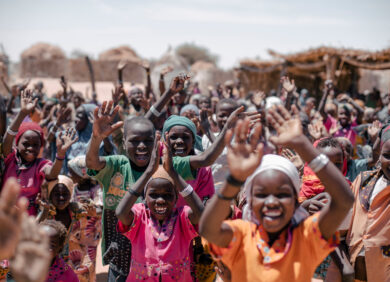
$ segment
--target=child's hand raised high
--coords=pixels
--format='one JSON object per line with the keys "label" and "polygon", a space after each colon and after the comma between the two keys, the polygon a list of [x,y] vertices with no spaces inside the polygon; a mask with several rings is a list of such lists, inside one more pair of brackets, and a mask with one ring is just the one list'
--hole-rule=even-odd
{"label": "child's hand raised high", "polygon": [[267,119],[275,130],[277,131],[277,136],[270,137],[270,141],[276,145],[286,147],[293,148],[297,145],[301,144],[303,138],[305,138],[302,131],[302,126],[298,116],[297,117],[296,110],[293,117],[283,106],[280,105],[275,108],[268,111]]}
{"label": "child's hand raised high", "polygon": [[187,75],[179,75],[174,78],[173,79],[170,85],[169,90],[172,94],[178,93],[179,92],[184,89],[184,85],[185,81],[189,79],[190,77]]}
{"label": "child's hand raised high", "polygon": [[225,125],[226,128],[227,126],[227,129],[233,128],[235,125],[238,119],[243,119],[248,118],[250,122],[250,127],[252,127],[256,123],[260,121],[261,115],[257,112],[243,112],[244,110],[244,106],[241,106],[232,112],[227,121]]}
{"label": "child's hand raised high", "polygon": [[103,139],[111,135],[114,131],[118,129],[123,125],[123,121],[116,122],[115,124],[111,124],[119,110],[118,104],[112,111],[113,105],[113,101],[104,101],[100,109],[100,114],[99,112],[99,108],[95,108],[94,112],[93,133],[93,137]]}
{"label": "child's hand raised high", "polygon": [[160,145],[159,140],[160,142],[161,134],[158,132],[156,132],[156,134],[154,142],[154,147],[152,152],[151,155],[147,170],[145,172],[146,174],[153,175],[157,170],[159,166],[160,156]]}
{"label": "child's hand raised high", "polygon": [[232,144],[233,130],[230,129],[226,134],[225,141],[228,147],[227,160],[231,175],[236,179],[243,182],[253,173],[260,164],[263,153],[263,143],[258,143],[261,132],[261,125],[256,126],[251,137],[250,143],[248,143],[248,137],[250,129],[250,121],[248,117],[243,121],[238,121],[234,130],[234,141]]}
{"label": "child's hand raised high", "polygon": [[21,107],[20,111],[25,115],[27,115],[31,113],[37,105],[38,101],[38,99],[33,99],[31,90],[26,90],[21,92],[21,99],[20,101]]}
{"label": "child's hand raised high", "polygon": [[59,137],[56,142],[57,149],[57,153],[60,158],[65,157],[66,152],[72,144],[74,144],[77,140],[78,142],[78,137],[74,128],[69,128],[64,132],[66,133],[60,132]]}

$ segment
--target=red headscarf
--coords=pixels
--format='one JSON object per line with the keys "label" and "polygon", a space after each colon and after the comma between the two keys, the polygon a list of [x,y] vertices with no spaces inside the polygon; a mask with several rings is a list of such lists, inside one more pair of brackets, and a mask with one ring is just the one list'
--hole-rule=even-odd
{"label": "red headscarf", "polygon": [[33,122],[23,122],[19,128],[18,132],[15,138],[16,146],[18,143],[20,138],[26,131],[30,130],[34,131],[40,135],[41,145],[42,147],[44,143],[44,136],[43,129],[37,123]]}
{"label": "red headscarf", "polygon": [[[304,169],[304,173],[302,179],[302,186],[299,195],[299,199],[298,199],[300,203],[317,195],[325,191],[324,185],[322,184],[320,180],[316,175],[306,163]],[[344,152],[343,146],[340,144],[341,149],[342,147],[343,155],[343,163],[342,172],[345,177],[347,173],[347,161]],[[316,149],[319,143],[319,142],[326,138],[330,138],[329,137],[325,137],[315,141],[313,145]]]}

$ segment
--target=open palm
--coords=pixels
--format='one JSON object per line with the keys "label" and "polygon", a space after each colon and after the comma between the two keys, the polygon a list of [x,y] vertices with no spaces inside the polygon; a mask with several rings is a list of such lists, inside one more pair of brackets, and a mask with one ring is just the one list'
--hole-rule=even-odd
{"label": "open palm", "polygon": [[32,112],[36,106],[38,102],[38,99],[33,99],[31,90],[26,90],[21,93],[21,101],[20,99],[21,107],[21,111],[26,114],[28,114]]}
{"label": "open palm", "polygon": [[73,128],[69,128],[63,133],[64,132],[60,132],[59,137],[56,142],[57,150],[59,154],[64,155],[71,145],[75,143],[78,139],[77,133],[75,129]]}
{"label": "open palm", "polygon": [[233,143],[231,142],[233,135],[233,130],[228,130],[225,139],[228,148],[227,157],[227,161],[231,175],[236,179],[240,181],[245,181],[256,169],[260,164],[263,153],[263,145],[258,143],[261,132],[261,126],[259,125],[255,128],[253,134],[252,134],[250,143],[247,142],[248,138],[248,134],[250,126],[250,121],[248,117],[244,121],[240,120],[238,121],[234,130],[234,137],[235,139]]}
{"label": "open palm", "polygon": [[113,101],[108,102],[104,101],[100,109],[100,114],[99,111],[99,107],[94,110],[93,133],[93,137],[105,138],[112,134],[112,133],[123,125],[123,121],[120,121],[113,124],[112,123],[115,117],[119,110],[118,104],[111,113],[113,106]]}

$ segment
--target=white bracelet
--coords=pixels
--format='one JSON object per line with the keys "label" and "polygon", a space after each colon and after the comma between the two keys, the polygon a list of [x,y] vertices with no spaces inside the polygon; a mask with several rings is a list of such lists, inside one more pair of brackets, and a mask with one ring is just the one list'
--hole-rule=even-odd
{"label": "white bracelet", "polygon": [[308,164],[311,169],[316,173],[318,172],[328,164],[329,160],[329,158],[324,154],[320,154],[315,158]]}
{"label": "white bracelet", "polygon": [[193,192],[193,188],[189,183],[186,188],[180,192],[179,193],[183,198],[187,197],[189,195]]}
{"label": "white bracelet", "polygon": [[154,107],[154,106],[153,104],[150,108],[151,113],[157,117],[159,117],[161,113]]}
{"label": "white bracelet", "polygon": [[16,132],[10,129],[10,127],[7,128],[7,133],[12,136],[16,136],[18,132],[16,130]]}

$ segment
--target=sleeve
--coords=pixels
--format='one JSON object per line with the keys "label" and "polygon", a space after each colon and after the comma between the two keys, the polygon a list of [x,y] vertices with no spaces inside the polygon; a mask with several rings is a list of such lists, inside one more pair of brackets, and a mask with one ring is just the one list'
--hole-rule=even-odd
{"label": "sleeve", "polygon": [[180,208],[179,214],[180,230],[182,230],[183,234],[188,241],[190,241],[196,237],[198,236],[198,234],[191,222],[188,216],[190,209],[191,211],[190,207],[186,206],[184,206],[181,210]]}
{"label": "sleeve", "polygon": [[340,242],[339,232],[335,232],[333,236],[327,240],[323,237],[319,228],[319,219],[320,211],[305,219],[302,225],[304,241],[307,242],[309,249],[314,257],[314,259],[322,260],[338,246]]}
{"label": "sleeve", "polygon": [[212,243],[209,243],[209,248],[211,254],[215,260],[220,260],[231,269],[235,259],[243,244],[244,235],[248,230],[250,233],[250,223],[242,220],[227,220],[223,223],[228,225],[232,228],[233,232],[233,236],[231,241],[228,247],[224,248],[225,247],[220,247]]}
{"label": "sleeve", "polygon": [[128,162],[127,158],[124,156],[116,155],[112,155],[114,156],[110,156],[102,157],[105,159],[106,163],[104,168],[99,171],[90,169],[87,170],[87,175],[88,175],[95,179],[100,183],[103,184],[102,187],[103,189],[107,189],[106,185],[104,185],[107,180],[109,181],[115,173],[119,171],[121,166],[126,162]]}
{"label": "sleeve", "polygon": [[205,167],[199,169],[197,178],[199,179],[198,186],[198,188],[196,192],[201,200],[203,201],[206,197],[210,198],[214,195],[215,191],[214,186],[214,182],[211,169],[210,167]]}
{"label": "sleeve", "polygon": [[184,180],[194,180],[196,177],[196,172],[192,171],[190,164],[190,156],[182,157],[175,156],[177,157],[173,157],[173,166],[175,170]]}
{"label": "sleeve", "polygon": [[122,234],[126,237],[131,241],[133,241],[136,236],[141,225],[143,220],[143,217],[146,215],[145,208],[144,204],[140,203],[134,205],[131,210],[133,212],[134,216],[133,221],[131,225],[124,225],[119,219],[118,222],[117,227],[117,231]]}

